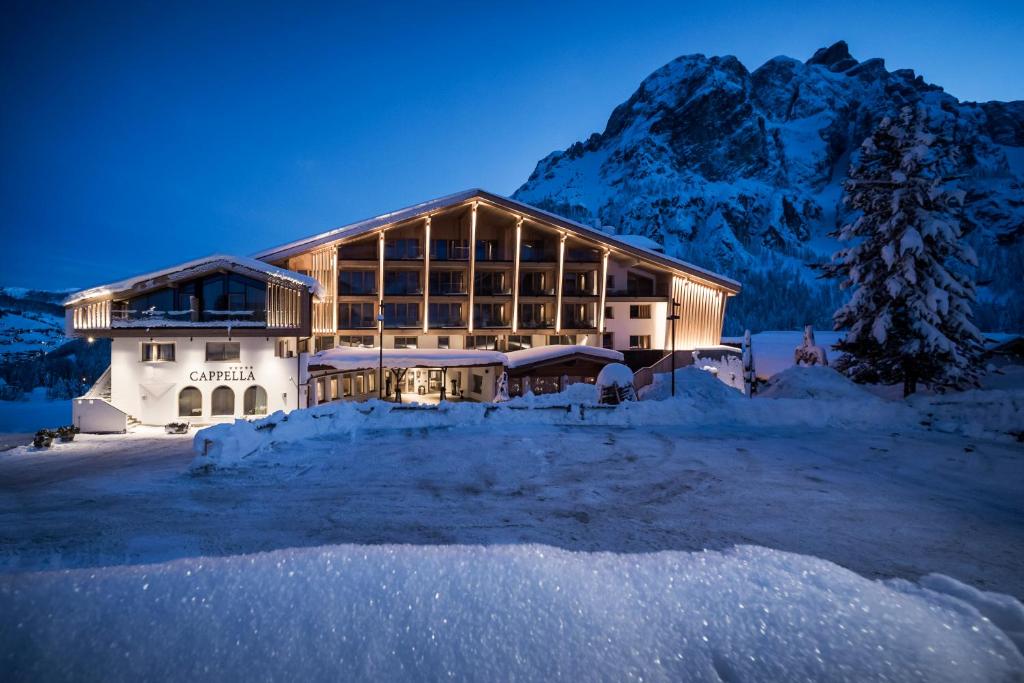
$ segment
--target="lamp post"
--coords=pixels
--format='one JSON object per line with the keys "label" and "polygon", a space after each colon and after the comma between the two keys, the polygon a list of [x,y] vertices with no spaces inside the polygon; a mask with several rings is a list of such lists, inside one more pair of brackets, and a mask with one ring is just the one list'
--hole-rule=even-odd
{"label": "lamp post", "polygon": [[380,304],[379,312],[376,319],[378,323],[379,331],[379,358],[378,381],[378,397],[381,401],[383,397],[383,333],[384,325],[383,304]]}
{"label": "lamp post", "polygon": [[667,319],[671,325],[671,396],[675,397],[676,380],[675,376],[676,362],[675,356],[676,344],[676,326],[675,321],[679,320],[680,316],[676,313],[676,309],[681,306],[676,299],[672,299],[671,304],[671,312]]}

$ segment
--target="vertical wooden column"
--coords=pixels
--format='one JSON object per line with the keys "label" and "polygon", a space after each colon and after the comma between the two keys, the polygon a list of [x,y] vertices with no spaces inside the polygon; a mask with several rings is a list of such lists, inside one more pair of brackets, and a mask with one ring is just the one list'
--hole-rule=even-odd
{"label": "vertical wooden column", "polygon": [[[605,330],[605,315],[608,265],[609,254],[609,250],[605,249],[602,254],[601,274],[599,284],[599,305],[598,318],[599,322],[598,327],[599,334],[604,334]],[[600,340],[603,347],[603,336]]]}
{"label": "vertical wooden column", "polygon": [[422,284],[423,290],[423,334],[428,333],[429,323],[429,291],[430,269],[430,251],[431,229],[431,218],[429,215],[425,218],[424,235],[424,261],[423,280]]}
{"label": "vertical wooden column", "polygon": [[558,257],[558,261],[556,289],[557,294],[556,299],[555,333],[561,333],[562,310],[563,288],[564,262],[565,246],[567,235],[563,232],[560,237]]}
{"label": "vertical wooden column", "polygon": [[[384,265],[385,243],[385,235],[383,230],[379,233],[378,240],[378,309],[377,314],[382,313],[383,300],[384,294]],[[377,330],[379,334],[383,332],[383,321],[379,321],[377,326]]]}
{"label": "vertical wooden column", "polygon": [[338,256],[338,245],[332,246],[331,265],[331,280],[328,287],[329,299],[329,304],[331,307],[331,313],[329,317],[331,324],[332,334],[337,334],[338,324],[338,283],[339,279]]}
{"label": "vertical wooden column", "polygon": [[478,202],[473,202],[471,212],[469,251],[470,260],[469,267],[468,283],[469,297],[467,321],[467,332],[472,333],[474,329],[474,317],[473,313],[475,290],[475,250],[478,206]]}
{"label": "vertical wooden column", "polygon": [[518,316],[519,294],[520,263],[522,230],[523,218],[518,215],[515,229],[514,264],[512,289],[513,287],[512,333],[518,332]]}

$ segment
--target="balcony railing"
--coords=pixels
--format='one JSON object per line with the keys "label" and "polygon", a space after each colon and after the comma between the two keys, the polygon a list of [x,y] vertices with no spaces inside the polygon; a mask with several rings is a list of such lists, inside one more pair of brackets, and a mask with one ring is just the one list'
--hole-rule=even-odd
{"label": "balcony railing", "polygon": [[177,310],[163,311],[151,308],[142,310],[124,309],[115,309],[111,311],[111,328],[181,327],[197,326],[214,327],[266,327],[266,309],[252,310]]}
{"label": "balcony railing", "polygon": [[593,319],[584,319],[570,318],[568,319],[563,319],[561,325],[562,329],[592,329],[598,327]]}
{"label": "balcony railing", "polygon": [[464,285],[445,285],[441,286],[435,285],[430,287],[430,295],[444,296],[469,295]]}
{"label": "balcony railing", "polygon": [[429,328],[459,328],[466,327],[467,325],[466,321],[462,319],[439,319],[429,318]]}
{"label": "balcony railing", "polygon": [[543,288],[527,287],[521,286],[518,293],[522,296],[556,296],[556,288]]}
{"label": "balcony railing", "polygon": [[476,296],[508,296],[512,294],[511,288],[507,287],[497,287],[487,288],[477,287],[474,292]]}
{"label": "balcony railing", "polygon": [[383,325],[385,329],[406,328],[411,328],[422,327],[422,320],[418,319],[414,320],[410,319],[385,319]]}
{"label": "balcony railing", "polygon": [[524,329],[530,329],[553,328],[555,323],[554,320],[520,320],[518,323],[518,327]]}

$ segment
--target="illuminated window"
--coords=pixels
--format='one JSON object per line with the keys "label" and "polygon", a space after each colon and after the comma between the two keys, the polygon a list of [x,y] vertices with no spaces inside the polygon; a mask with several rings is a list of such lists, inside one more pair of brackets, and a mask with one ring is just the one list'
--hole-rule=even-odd
{"label": "illuminated window", "polygon": [[630,335],[629,340],[629,349],[651,349],[651,335]]}
{"label": "illuminated window", "polygon": [[206,361],[236,361],[240,360],[240,342],[206,342]]}
{"label": "illuminated window", "polygon": [[651,306],[648,304],[642,304],[640,305],[630,305],[630,319],[651,319]]}

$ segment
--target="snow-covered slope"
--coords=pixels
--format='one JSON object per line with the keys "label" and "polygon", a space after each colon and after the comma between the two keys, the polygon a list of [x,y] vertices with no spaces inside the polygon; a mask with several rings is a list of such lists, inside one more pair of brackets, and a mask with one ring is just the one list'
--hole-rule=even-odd
{"label": "snow-covered slope", "polygon": [[22,288],[0,287],[0,362],[11,361],[54,350],[64,342],[64,317],[60,302],[67,292],[55,292],[28,290]]}
{"label": "snow-covered slope", "polygon": [[808,62],[778,56],[751,72],[734,57],[683,56],[652,73],[628,100],[614,110],[604,131],[541,160],[515,198],[590,224],[653,238],[664,245],[666,252],[738,278],[745,284],[744,293],[730,304],[727,331],[795,328],[809,322],[825,328],[840,298],[831,284],[820,281],[807,264],[826,260],[835,246],[827,235],[842,220],[841,183],[847,173],[851,154],[881,118],[911,102],[955,112],[965,149],[963,170],[968,197],[967,218],[978,227],[972,238],[982,263],[978,275],[983,303],[976,312],[982,329],[1024,329],[1024,287],[1018,274],[1024,271],[1024,102],[963,103],[908,70],[888,71],[880,58],[858,62],[841,42],[818,51]]}

